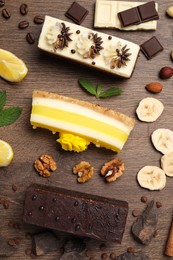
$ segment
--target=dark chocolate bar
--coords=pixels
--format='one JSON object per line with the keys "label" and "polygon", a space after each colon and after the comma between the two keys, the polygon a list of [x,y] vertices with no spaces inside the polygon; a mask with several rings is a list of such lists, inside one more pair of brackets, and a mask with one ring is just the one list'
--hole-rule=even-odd
{"label": "dark chocolate bar", "polygon": [[65,14],[65,16],[69,18],[73,21],[78,24],[81,24],[87,15],[88,15],[89,11],[84,8],[84,7],[80,5],[76,2],[73,2],[72,4]]}
{"label": "dark chocolate bar", "polygon": [[138,24],[149,21],[159,19],[159,17],[158,13],[155,8],[155,3],[156,2],[152,1],[142,5],[132,8],[126,10],[118,13],[118,16],[122,24],[122,26],[126,27],[126,26]]}
{"label": "dark chocolate bar", "polygon": [[153,57],[163,50],[163,47],[155,36],[154,36],[148,40],[141,45],[140,46],[141,50],[148,60],[152,59]]}
{"label": "dark chocolate bar", "polygon": [[128,202],[96,196],[73,191],[34,184],[27,189],[26,193],[24,210],[23,215],[23,221],[26,223],[61,231],[81,236],[85,236],[100,240],[121,243],[121,242],[125,228],[126,220],[128,213]]}

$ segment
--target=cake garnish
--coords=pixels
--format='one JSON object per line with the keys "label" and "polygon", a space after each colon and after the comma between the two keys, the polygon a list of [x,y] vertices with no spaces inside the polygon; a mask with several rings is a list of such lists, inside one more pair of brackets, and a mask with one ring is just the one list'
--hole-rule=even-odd
{"label": "cake garnish", "polygon": [[103,42],[101,36],[100,38],[96,32],[96,34],[92,33],[84,33],[82,34],[81,34],[78,40],[76,45],[77,51],[84,59],[90,58],[93,59],[98,55],[100,55],[100,51],[104,48],[101,46]]}
{"label": "cake garnish", "polygon": [[61,23],[62,27],[60,33],[61,34],[58,34],[57,39],[53,44],[55,52],[56,50],[57,49],[64,49],[64,47],[68,47],[68,42],[73,40],[69,37],[73,34],[68,31],[70,31],[70,27],[65,27],[67,26],[63,23]]}
{"label": "cake garnish", "polygon": [[104,56],[106,63],[109,64],[111,69],[117,68],[121,68],[122,66],[126,66],[128,61],[130,61],[130,59],[129,57],[133,54],[128,51],[131,49],[127,48],[127,45],[124,45],[123,48],[119,42],[117,45],[112,45],[114,44],[109,45],[105,51]]}

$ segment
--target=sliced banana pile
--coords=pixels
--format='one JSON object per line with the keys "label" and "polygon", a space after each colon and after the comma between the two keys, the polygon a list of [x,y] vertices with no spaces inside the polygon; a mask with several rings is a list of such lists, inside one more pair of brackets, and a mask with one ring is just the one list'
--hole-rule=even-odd
{"label": "sliced banana pile", "polygon": [[166,175],[170,177],[173,177],[173,153],[168,153],[170,154],[166,154],[161,157],[161,166]]}
{"label": "sliced banana pile", "polygon": [[151,138],[153,144],[156,149],[157,150],[164,154],[172,153],[173,151],[173,131],[172,131],[168,129],[161,128],[156,130],[152,133]]}
{"label": "sliced banana pile", "polygon": [[154,98],[150,97],[148,97],[143,99],[142,99],[139,104],[136,110],[137,115],[139,119],[140,120],[146,122],[153,122],[157,120],[162,113],[164,109],[164,107],[162,103],[158,100]]}
{"label": "sliced banana pile", "polygon": [[145,166],[138,172],[137,177],[138,182],[141,187],[151,190],[161,190],[165,187],[166,183],[166,176],[164,172],[161,168],[154,166]]}

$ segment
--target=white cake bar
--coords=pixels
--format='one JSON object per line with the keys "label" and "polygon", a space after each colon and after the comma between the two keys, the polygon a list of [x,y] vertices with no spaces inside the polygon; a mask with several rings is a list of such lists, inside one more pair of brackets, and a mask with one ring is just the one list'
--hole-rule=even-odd
{"label": "white cake bar", "polygon": [[[43,50],[58,56],[61,56],[101,70],[126,78],[130,78],[134,69],[140,48],[138,45],[126,40],[88,29],[89,28],[84,27],[64,21],[46,15],[39,41],[38,47]],[[67,37],[65,38],[65,42],[67,46],[62,47],[64,42],[62,34],[62,26],[68,27],[69,38]],[[122,63],[122,55],[121,54],[124,49],[125,51],[125,59]]]}
{"label": "white cake bar", "polygon": [[[145,2],[121,1],[112,1],[100,0],[96,0],[95,9],[95,14],[94,27],[97,28],[115,28],[121,30],[131,31],[134,30],[156,30],[157,28],[157,20],[154,20],[143,23],[137,25],[133,25],[125,27],[122,26],[120,21],[118,17],[118,13],[126,10],[140,5],[145,4]],[[158,11],[158,5],[159,4],[155,3],[156,10]]]}

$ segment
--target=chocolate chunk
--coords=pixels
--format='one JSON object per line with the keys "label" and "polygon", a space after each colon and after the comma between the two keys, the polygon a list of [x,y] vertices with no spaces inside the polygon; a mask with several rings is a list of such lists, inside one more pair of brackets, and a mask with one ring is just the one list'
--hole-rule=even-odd
{"label": "chocolate chunk", "polygon": [[65,243],[63,247],[64,252],[60,259],[63,260],[63,259],[65,260],[69,259],[69,260],[73,259],[71,260],[89,259],[87,258],[86,258],[84,253],[85,253],[86,246],[82,238],[74,237],[75,238],[68,239]]}
{"label": "chocolate chunk", "polygon": [[87,10],[76,2],[73,2],[72,4],[65,14],[65,16],[69,18],[73,21],[78,24],[81,24],[87,15],[88,15],[89,11]]}
{"label": "chocolate chunk", "polygon": [[141,50],[148,60],[152,59],[154,56],[163,50],[163,47],[155,36],[145,42],[140,46]]}
{"label": "chocolate chunk", "polygon": [[146,3],[133,8],[128,9],[124,11],[118,13],[118,16],[121,22],[124,27],[131,25],[139,24],[145,22],[153,20],[159,19],[159,17],[158,13],[155,8],[155,2],[153,1]]}
{"label": "chocolate chunk", "polygon": [[[128,202],[96,196],[68,190],[38,185],[36,184],[29,187],[26,193],[23,220],[26,223],[53,229],[81,236],[85,236],[104,241],[110,241],[120,243],[122,239],[125,227],[128,210]],[[33,195],[37,196],[37,200],[33,200]],[[40,211],[40,206],[44,206],[44,210]],[[53,197],[57,199],[55,203]],[[75,218],[75,223],[71,220]]]}
{"label": "chocolate chunk", "polygon": [[123,11],[119,13],[118,12],[118,16],[121,22],[124,27],[135,24],[140,24],[140,17],[138,11],[138,9],[136,8],[130,8],[130,9]]}
{"label": "chocolate chunk", "polygon": [[4,237],[0,236],[0,257],[9,257],[13,255],[15,253],[16,249],[16,248],[8,244],[8,242]]}
{"label": "chocolate chunk", "polygon": [[117,257],[116,260],[150,260],[150,258],[142,252],[140,251],[138,252],[133,253],[127,252],[122,254]]}
{"label": "chocolate chunk", "polygon": [[158,220],[155,203],[153,199],[151,202],[149,202],[146,208],[143,212],[134,222],[132,226],[132,233],[135,239],[139,242],[145,245],[148,245],[151,241],[155,234]]}
{"label": "chocolate chunk", "polygon": [[75,237],[75,238],[68,239],[65,243],[63,247],[64,251],[65,252],[67,253],[76,251],[76,252],[80,253],[86,249],[86,246],[82,238]]}
{"label": "chocolate chunk", "polygon": [[36,256],[44,255],[45,254],[49,252],[56,251],[59,249],[58,241],[54,234],[49,231],[46,231],[41,233],[35,234],[33,236],[33,251]]}

